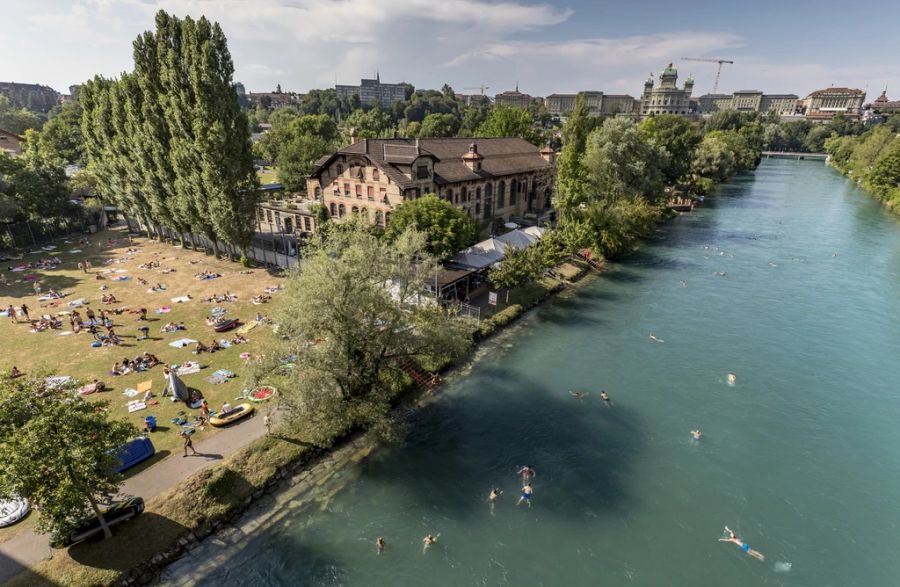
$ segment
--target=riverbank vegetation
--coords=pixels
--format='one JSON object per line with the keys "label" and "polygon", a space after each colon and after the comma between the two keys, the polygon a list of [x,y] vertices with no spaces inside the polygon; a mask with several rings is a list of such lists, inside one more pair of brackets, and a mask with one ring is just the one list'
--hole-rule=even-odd
{"label": "riverbank vegetation", "polygon": [[875,126],[861,135],[843,136],[835,136],[826,141],[825,148],[830,157],[830,164],[849,176],[859,185],[871,193],[893,211],[900,214],[900,114],[888,120],[886,124]]}

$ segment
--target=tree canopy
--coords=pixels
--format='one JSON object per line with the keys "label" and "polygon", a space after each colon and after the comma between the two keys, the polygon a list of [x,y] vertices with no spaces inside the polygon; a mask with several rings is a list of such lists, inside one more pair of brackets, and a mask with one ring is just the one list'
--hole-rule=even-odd
{"label": "tree canopy", "polygon": [[[43,532],[68,533],[78,519],[90,513],[100,516],[98,502],[116,493],[123,479],[114,471],[119,463],[114,450],[138,433],[128,421],[109,420],[107,402],[86,402],[68,389],[52,389],[38,376],[13,378],[3,374],[0,378],[0,496],[18,495],[29,500],[39,511],[38,529]],[[104,522],[105,536],[111,535]]]}
{"label": "tree canopy", "polygon": [[385,231],[385,237],[392,242],[405,233],[407,229],[412,228],[424,234],[426,241],[426,249],[428,253],[440,259],[446,259],[474,242],[476,235],[476,224],[466,212],[434,194],[426,194],[425,196],[412,200],[403,201],[392,213],[390,222]]}
{"label": "tree canopy", "polygon": [[[427,253],[425,235],[408,228],[391,242],[374,237],[366,222],[346,222],[329,230],[321,243],[314,243],[305,251],[303,260],[291,275],[279,309],[274,316],[282,343],[272,357],[292,356],[297,367],[289,371],[281,388],[289,391],[283,401],[312,433],[338,422],[349,428],[359,425],[387,426],[392,397],[405,376],[404,367],[410,360],[440,361],[463,354],[471,342],[468,325],[421,293],[433,277],[436,265]],[[277,361],[267,367],[278,368]]]}

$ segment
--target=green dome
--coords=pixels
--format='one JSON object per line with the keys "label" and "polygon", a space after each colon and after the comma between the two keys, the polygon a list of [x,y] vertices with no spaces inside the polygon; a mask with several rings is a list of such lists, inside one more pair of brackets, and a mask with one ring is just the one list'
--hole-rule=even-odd
{"label": "green dome", "polygon": [[676,76],[678,75],[676,67],[675,69],[672,62],[663,71],[661,75],[666,76]]}

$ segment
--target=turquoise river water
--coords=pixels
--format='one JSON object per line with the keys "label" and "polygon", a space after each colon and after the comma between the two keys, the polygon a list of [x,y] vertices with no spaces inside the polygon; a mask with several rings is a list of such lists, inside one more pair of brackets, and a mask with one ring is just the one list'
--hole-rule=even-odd
{"label": "turquoise river water", "polygon": [[[701,208],[668,224],[636,255],[590,283],[543,306],[519,325],[484,347],[470,370],[449,380],[438,398],[412,417],[405,442],[378,450],[351,471],[352,482],[321,509],[304,510],[245,538],[243,549],[198,581],[203,585],[549,585],[725,585],[884,586],[900,584],[900,327],[900,223],[834,171],[817,162],[771,160],[718,190]],[[537,470],[532,507],[514,505],[521,487],[515,471],[526,463]],[[763,563],[718,540],[726,524],[766,557]],[[494,485],[505,491],[492,513],[485,497]],[[427,533],[440,534],[438,543],[423,555],[421,539]],[[375,556],[375,537],[387,539],[386,553]],[[604,406],[597,396],[602,387],[612,396],[612,406]],[[568,393],[572,389],[594,393],[581,401]],[[689,432],[699,426],[704,436],[695,442]],[[727,372],[736,373],[735,385],[728,385]]]}

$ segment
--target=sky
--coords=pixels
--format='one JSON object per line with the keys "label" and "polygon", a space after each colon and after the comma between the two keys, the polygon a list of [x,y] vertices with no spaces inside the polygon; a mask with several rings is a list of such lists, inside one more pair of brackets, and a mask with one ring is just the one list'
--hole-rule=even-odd
{"label": "sky", "polygon": [[131,43],[138,34],[153,27],[153,16],[160,8],[178,16],[205,16],[222,24],[235,65],[235,80],[243,82],[248,91],[272,91],[279,82],[284,90],[299,91],[356,83],[379,72],[383,82],[408,82],[419,88],[439,88],[447,82],[459,93],[478,93],[484,84],[489,95],[516,88],[535,96],[591,90],[639,96],[645,79],[674,61],[682,80],[689,74],[695,78],[694,96],[712,91],[717,64],[680,60],[684,57],[726,59],[736,62],[722,68],[719,93],[750,89],[803,96],[816,89],[837,85],[863,89],[872,100],[886,87],[895,100],[900,94],[900,0],[873,0],[860,4],[831,0],[694,0],[687,2],[667,0],[200,0],[0,0],[0,80],[50,85],[61,92],[97,74],[111,77],[132,69]]}

